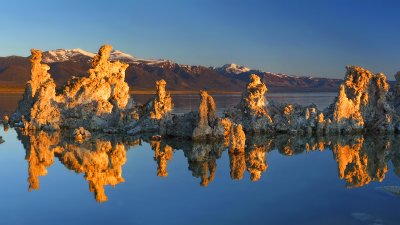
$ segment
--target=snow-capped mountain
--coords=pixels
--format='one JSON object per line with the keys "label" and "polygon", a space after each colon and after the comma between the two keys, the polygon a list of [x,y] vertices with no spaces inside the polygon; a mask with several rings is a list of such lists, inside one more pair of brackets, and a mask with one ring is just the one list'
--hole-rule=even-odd
{"label": "snow-capped mountain", "polygon": [[[236,64],[227,64],[218,68],[212,67],[185,65],[179,64],[169,60],[164,60],[142,59],[126,53],[114,49],[110,54],[110,59],[113,61],[119,60],[129,64],[126,73],[125,79],[133,90],[153,90],[155,81],[161,79],[166,80],[168,90],[207,90],[240,92],[244,90],[249,79],[250,74],[254,73],[259,75],[270,91],[275,92],[281,91],[285,92],[290,91],[336,91],[343,80],[337,79],[302,77],[251,69],[247,67]],[[50,73],[58,86],[62,86],[69,80],[71,76],[86,76],[92,60],[94,53],[78,49],[60,49],[43,52],[43,62],[50,66]],[[29,80],[30,74],[30,68],[29,57],[9,56],[11,57],[0,57],[0,86],[15,86],[22,87]]]}
{"label": "snow-capped mountain", "polygon": [[[43,63],[52,63],[70,61],[78,62],[87,61],[91,61],[95,54],[81,49],[78,48],[74,49],[59,49],[47,51],[43,52]],[[118,50],[112,50],[110,54],[110,60],[115,61],[120,61],[128,63],[138,64],[139,63],[154,64],[166,62],[166,60],[141,59],[131,55]]]}
{"label": "snow-capped mountain", "polygon": [[43,62],[46,63],[62,62],[67,61],[74,61],[87,60],[92,58],[92,57],[96,54],[88,52],[78,48],[74,49],[59,49],[47,51],[43,52]]}
{"label": "snow-capped mountain", "polygon": [[229,73],[239,74],[247,72],[248,72],[252,69],[246,67],[235,64],[231,63],[233,64],[226,64],[221,67],[218,67],[217,70]]}

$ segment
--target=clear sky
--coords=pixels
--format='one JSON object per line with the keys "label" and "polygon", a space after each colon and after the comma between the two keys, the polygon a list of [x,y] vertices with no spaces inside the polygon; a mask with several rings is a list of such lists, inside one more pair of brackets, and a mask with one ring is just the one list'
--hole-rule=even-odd
{"label": "clear sky", "polygon": [[109,43],[119,50],[143,58],[163,58],[172,60],[182,64],[218,66],[228,63],[235,63],[262,70],[292,74],[342,78],[345,71],[344,67],[349,64],[362,66],[376,72],[384,72],[392,81],[394,73],[400,70],[400,1],[378,0],[279,0],[272,1],[262,0],[144,0],[133,1],[113,0],[108,1],[70,0],[49,1],[41,0],[13,1],[1,1],[0,18],[0,56],[15,55],[28,56],[30,47],[48,50],[60,48],[80,48],[94,52],[104,43]]}

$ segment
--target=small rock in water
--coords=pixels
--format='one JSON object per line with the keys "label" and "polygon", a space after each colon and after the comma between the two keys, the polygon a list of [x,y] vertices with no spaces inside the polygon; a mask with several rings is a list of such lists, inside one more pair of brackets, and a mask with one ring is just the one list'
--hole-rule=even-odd
{"label": "small rock in water", "polygon": [[2,137],[1,135],[0,137],[0,144],[1,144],[5,142]]}
{"label": "small rock in water", "polygon": [[376,190],[383,191],[390,194],[400,197],[400,186],[383,186],[381,187],[377,187]]}
{"label": "small rock in water", "polygon": [[80,128],[75,129],[73,133],[75,140],[75,141],[79,142],[83,142],[82,141],[87,139],[90,138],[91,134],[91,133],[82,127],[78,127]]}
{"label": "small rock in water", "polygon": [[8,124],[9,123],[9,119],[8,115],[4,115],[3,120],[3,124]]}

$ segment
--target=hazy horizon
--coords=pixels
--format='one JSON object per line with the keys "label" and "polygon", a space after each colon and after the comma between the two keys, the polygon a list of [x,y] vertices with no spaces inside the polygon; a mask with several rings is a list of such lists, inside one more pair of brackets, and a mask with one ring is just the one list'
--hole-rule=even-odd
{"label": "hazy horizon", "polygon": [[79,1],[36,2],[24,1],[3,3],[4,12],[0,16],[3,33],[0,37],[0,56],[14,55],[27,56],[31,48],[46,50],[80,48],[87,51],[96,52],[99,46],[105,43],[111,44],[116,49],[141,58],[168,59],[181,64],[213,66],[221,66],[228,63],[234,63],[254,69],[284,74],[338,78],[343,78],[346,65],[356,65],[369,69],[375,73],[382,72],[386,74],[389,80],[393,80],[393,76],[400,68],[398,54],[400,47],[397,43],[400,38],[399,21],[397,10],[400,3],[389,1],[382,2],[368,1],[281,1],[277,2],[251,1],[242,2],[238,1],[176,1],[117,1],[113,2]]}

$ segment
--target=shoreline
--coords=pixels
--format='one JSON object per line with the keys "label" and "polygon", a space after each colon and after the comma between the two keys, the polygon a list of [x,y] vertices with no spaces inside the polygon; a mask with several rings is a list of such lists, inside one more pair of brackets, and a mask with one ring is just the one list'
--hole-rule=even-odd
{"label": "shoreline", "polygon": [[[25,89],[24,87],[0,87],[0,94],[23,94]],[[338,93],[334,91],[312,90],[305,90],[303,91],[268,91],[268,94],[291,93]],[[200,90],[169,90],[168,92],[172,95],[180,95],[199,94]],[[207,90],[207,92],[211,94],[232,95],[240,95],[243,93],[240,91],[234,91],[214,90]],[[156,90],[131,90],[130,89],[129,94],[151,95],[152,95],[156,94]]]}

